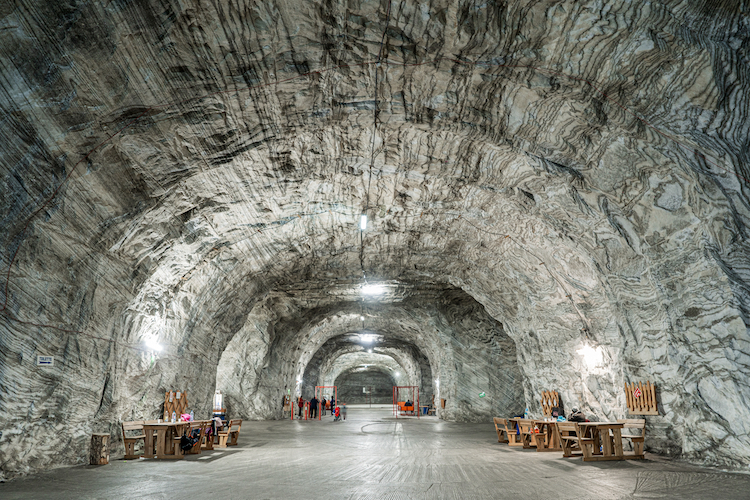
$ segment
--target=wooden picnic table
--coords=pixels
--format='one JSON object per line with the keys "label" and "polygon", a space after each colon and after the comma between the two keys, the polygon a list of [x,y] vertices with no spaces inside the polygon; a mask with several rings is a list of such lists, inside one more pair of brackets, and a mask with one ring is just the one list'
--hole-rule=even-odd
{"label": "wooden picnic table", "polygon": [[[176,445],[173,438],[182,435],[184,430],[191,423],[187,422],[164,422],[160,423],[144,423],[143,426],[145,437],[145,447],[144,458],[171,459],[181,459],[185,456],[177,443]],[[156,440],[154,448],[154,432],[156,432]]]}
{"label": "wooden picnic table", "polygon": [[593,439],[592,451],[590,455],[584,451],[584,461],[615,460],[624,460],[621,430],[625,424],[622,422],[579,422],[578,425],[582,432],[584,437]]}

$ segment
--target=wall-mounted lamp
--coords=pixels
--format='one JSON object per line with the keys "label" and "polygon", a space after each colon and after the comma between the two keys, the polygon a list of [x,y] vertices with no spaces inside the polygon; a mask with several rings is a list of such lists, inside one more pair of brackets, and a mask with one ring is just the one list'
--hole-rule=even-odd
{"label": "wall-mounted lamp", "polygon": [[370,284],[366,284],[361,287],[361,293],[364,295],[379,295],[384,294],[386,290],[385,286],[381,285]]}
{"label": "wall-mounted lamp", "polygon": [[155,337],[148,337],[144,339],[144,342],[146,346],[149,350],[158,352],[162,351],[163,347],[158,343]]}
{"label": "wall-mounted lamp", "polygon": [[366,230],[367,222],[367,216],[366,214],[362,214],[360,220],[360,230],[362,231]]}
{"label": "wall-mounted lamp", "polygon": [[598,366],[602,363],[602,351],[601,347],[592,348],[587,342],[580,350],[579,348],[576,352],[583,356],[585,363],[591,368]]}

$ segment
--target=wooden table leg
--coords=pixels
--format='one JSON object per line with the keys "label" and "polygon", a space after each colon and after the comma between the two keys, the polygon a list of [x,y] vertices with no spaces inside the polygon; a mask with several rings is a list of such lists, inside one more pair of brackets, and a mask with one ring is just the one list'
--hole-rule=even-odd
{"label": "wooden table leg", "polygon": [[580,443],[583,453],[583,460],[586,461],[596,460],[595,455],[598,455],[599,447],[599,436],[595,427],[591,426],[587,426],[581,430],[585,440],[586,439],[591,439],[591,442],[582,442]]}
{"label": "wooden table leg", "polygon": [[593,444],[592,455],[601,455],[600,448],[602,445],[600,433],[598,427],[591,427],[592,436],[593,440]]}
{"label": "wooden table leg", "polygon": [[550,448],[557,450],[561,448],[561,444],[559,441],[559,436],[555,428],[557,424],[552,424],[549,426],[550,438],[550,444],[551,442]]}
{"label": "wooden table leg", "polygon": [[612,444],[612,440],[610,436],[609,429],[607,428],[602,428],[599,433],[600,437],[600,441],[602,448],[602,455],[606,457],[612,457],[613,455]]}
{"label": "wooden table leg", "polygon": [[614,450],[615,456],[620,457],[618,458],[624,459],[624,453],[622,444],[621,429],[619,428],[613,428],[612,431],[613,432]]}
{"label": "wooden table leg", "polygon": [[146,428],[144,434],[145,434],[144,443],[144,458],[154,458],[154,448],[153,429],[149,428]]}
{"label": "wooden table leg", "polygon": [[166,427],[157,429],[156,454],[156,458],[163,458],[166,453],[165,445],[166,437]]}

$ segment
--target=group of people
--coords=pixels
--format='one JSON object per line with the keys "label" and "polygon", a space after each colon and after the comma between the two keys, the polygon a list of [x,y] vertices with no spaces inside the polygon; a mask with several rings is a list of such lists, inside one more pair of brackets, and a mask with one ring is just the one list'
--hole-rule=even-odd
{"label": "group of people", "polygon": [[[318,407],[320,404],[321,410],[321,415],[325,417],[327,405],[330,404],[331,412],[336,422],[343,417],[343,420],[346,420],[346,403],[342,403],[342,407],[336,406],[336,399],[332,397],[329,402],[324,396],[322,400],[318,400],[315,396],[309,401],[309,418],[316,418],[318,415]],[[297,402],[299,410],[298,418],[302,418],[302,414],[305,402],[301,395]]]}

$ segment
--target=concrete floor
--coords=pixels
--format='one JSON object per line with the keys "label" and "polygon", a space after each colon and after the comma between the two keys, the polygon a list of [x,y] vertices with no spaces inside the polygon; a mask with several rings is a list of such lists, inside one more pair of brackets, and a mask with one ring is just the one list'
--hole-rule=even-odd
{"label": "concrete floor", "polygon": [[244,422],[238,447],[195,455],[181,461],[113,460],[110,465],[63,468],[0,485],[0,499],[116,499],[137,498],[160,499],[310,499],[489,499],[510,498],[547,499],[655,499],[660,498],[729,500],[750,498],[750,475],[694,467],[654,456],[642,461],[584,463],[579,459],[563,459],[559,453],[539,453],[498,444],[493,424],[459,424],[442,422],[434,417],[394,419],[387,409],[349,409],[347,422],[333,423],[330,416],[321,421],[278,421]]}

